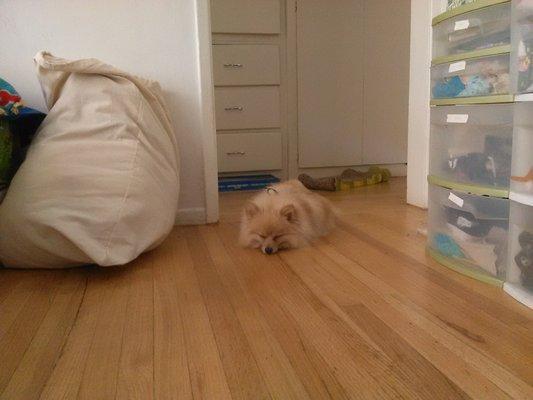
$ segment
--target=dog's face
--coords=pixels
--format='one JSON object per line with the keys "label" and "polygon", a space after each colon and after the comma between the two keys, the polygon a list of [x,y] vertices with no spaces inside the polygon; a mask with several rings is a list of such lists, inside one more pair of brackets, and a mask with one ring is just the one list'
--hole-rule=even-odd
{"label": "dog's face", "polygon": [[277,210],[273,210],[265,211],[261,209],[253,202],[248,202],[245,207],[244,214],[243,229],[241,235],[241,241],[244,246],[254,248],[260,248],[264,254],[273,254],[282,249],[297,247],[298,237],[298,233],[296,229],[297,219],[297,215],[296,208],[291,204],[286,205]]}

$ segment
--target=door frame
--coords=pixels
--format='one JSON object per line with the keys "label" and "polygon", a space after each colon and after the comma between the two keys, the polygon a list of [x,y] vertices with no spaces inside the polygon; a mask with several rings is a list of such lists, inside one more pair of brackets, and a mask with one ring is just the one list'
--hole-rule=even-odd
{"label": "door frame", "polygon": [[297,0],[286,0],[286,49],[287,93],[287,156],[288,160],[287,165],[287,172],[289,179],[293,179],[297,177],[299,173],[298,152],[298,80],[297,57]]}
{"label": "door frame", "polygon": [[[431,57],[431,28],[432,2],[425,0],[411,0],[411,39],[409,104],[408,143],[407,202],[420,207],[427,207],[428,186],[427,181],[429,145],[429,64]],[[217,141],[214,108],[214,91],[211,50],[212,40],[211,31],[210,0],[196,0],[199,60],[200,94],[200,109],[202,121],[202,139],[204,162],[204,175],[206,222],[211,223],[217,222],[219,217],[217,148]],[[299,173],[298,156],[298,93],[297,70],[297,0],[285,0],[286,24],[287,116],[287,176],[294,179]]]}
{"label": "door frame", "polygon": [[211,27],[210,4],[210,0],[196,0],[196,14],[198,38],[199,80],[200,103],[199,107],[201,122],[201,128],[200,132],[201,136],[203,155],[205,202],[205,223],[216,223],[219,219],[218,171],[217,140],[215,120],[213,71],[212,64],[212,44]]}
{"label": "door frame", "polygon": [[407,203],[426,209],[428,205],[428,186],[427,177],[429,169],[430,92],[430,77],[432,30],[431,22],[432,16],[432,1],[422,0],[411,0],[411,28],[410,61],[409,104],[408,117],[408,153],[407,176]]}

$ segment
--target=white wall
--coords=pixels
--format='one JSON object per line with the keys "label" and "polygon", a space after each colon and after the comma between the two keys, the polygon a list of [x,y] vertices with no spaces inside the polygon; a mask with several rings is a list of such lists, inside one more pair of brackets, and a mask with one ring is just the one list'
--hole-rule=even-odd
{"label": "white wall", "polygon": [[11,0],[0,0],[0,75],[14,85],[28,105],[44,110],[45,106],[35,74],[32,59],[38,50],[47,50],[57,56],[65,58],[77,58],[94,57],[135,74],[159,81],[164,90],[177,135],[181,153],[181,192],[179,206],[181,216],[191,222],[198,222],[205,217],[205,195],[202,145],[207,142],[201,138],[207,128],[202,113],[208,111],[201,107],[205,102],[206,94],[201,92],[197,14],[197,1],[200,5],[200,12],[205,12],[207,0],[164,0],[150,1],[142,0],[55,0],[51,1]]}
{"label": "white wall", "polygon": [[429,73],[431,54],[431,2],[427,0],[411,0],[411,30],[410,63],[409,109],[408,126],[408,160],[407,183],[407,203],[427,209],[428,199],[428,186],[427,182],[429,143],[429,127],[430,77]]}

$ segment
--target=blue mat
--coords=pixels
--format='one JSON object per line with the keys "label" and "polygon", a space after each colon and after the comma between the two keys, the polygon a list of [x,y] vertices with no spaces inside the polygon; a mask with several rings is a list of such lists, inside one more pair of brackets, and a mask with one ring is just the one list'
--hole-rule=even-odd
{"label": "blue mat", "polygon": [[259,190],[264,188],[272,184],[280,181],[279,178],[272,175],[250,175],[246,176],[227,177],[219,178],[218,184],[219,192],[237,191],[250,190]]}

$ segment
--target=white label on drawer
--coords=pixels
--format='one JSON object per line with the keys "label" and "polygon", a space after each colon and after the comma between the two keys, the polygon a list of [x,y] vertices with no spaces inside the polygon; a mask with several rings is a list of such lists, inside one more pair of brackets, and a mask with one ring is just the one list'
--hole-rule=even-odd
{"label": "white label on drawer", "polygon": [[453,63],[452,62],[449,66],[449,73],[460,71],[464,70],[466,66],[466,61],[462,60],[464,61],[460,61]]}
{"label": "white label on drawer", "polygon": [[462,208],[464,204],[464,200],[458,196],[451,192],[450,193],[448,199],[457,205]]}
{"label": "white label on drawer", "polygon": [[462,124],[467,123],[469,116],[468,114],[447,114],[447,123],[460,123]]}
{"label": "white label on drawer", "polygon": [[457,31],[467,29],[469,26],[469,21],[468,19],[466,20],[455,21],[454,31]]}
{"label": "white label on drawer", "polygon": [[467,228],[471,228],[472,226],[472,222],[465,218],[461,216],[457,218],[457,226],[460,227]]}

